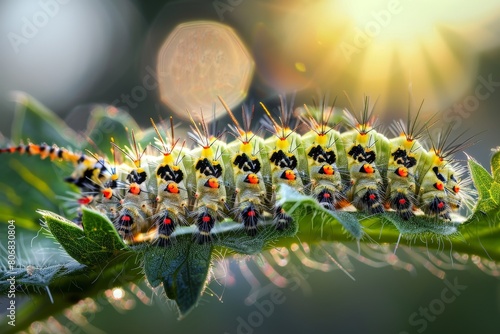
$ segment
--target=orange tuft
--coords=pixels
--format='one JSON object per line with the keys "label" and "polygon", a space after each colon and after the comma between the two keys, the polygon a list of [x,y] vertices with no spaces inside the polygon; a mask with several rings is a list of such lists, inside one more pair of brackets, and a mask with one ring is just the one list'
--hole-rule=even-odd
{"label": "orange tuft", "polygon": [[220,186],[218,181],[217,178],[211,178],[206,181],[205,186],[207,186],[214,189],[219,188]]}
{"label": "orange tuft", "polygon": [[408,170],[404,167],[400,167],[396,170],[396,174],[401,177],[407,177],[408,175]]}
{"label": "orange tuft", "polygon": [[334,170],[331,165],[326,165],[322,167],[322,170],[324,174],[328,175],[332,175],[334,174]]}
{"label": "orange tuft", "polygon": [[179,193],[179,189],[176,183],[172,183],[168,184],[168,185],[166,189],[169,193],[175,193],[175,194]]}
{"label": "orange tuft", "polygon": [[92,196],[84,196],[86,197],[79,198],[78,201],[79,204],[86,205],[90,204],[92,202],[93,198]]}
{"label": "orange tuft", "polygon": [[291,170],[287,170],[284,175],[286,179],[291,181],[296,179],[296,177],[295,173]]}
{"label": "orange tuft", "polygon": [[435,183],[434,186],[437,189],[441,191],[444,190],[444,184],[441,182],[439,181]]}
{"label": "orange tuft", "polygon": [[130,184],[129,188],[129,192],[135,195],[139,195],[141,191],[140,188],[140,187],[137,183],[134,183]]}
{"label": "orange tuft", "polygon": [[258,184],[259,182],[259,178],[256,174],[252,173],[251,173],[247,175],[246,180],[249,183],[254,184]]}
{"label": "orange tuft", "polygon": [[111,199],[113,194],[112,189],[110,188],[106,188],[102,190],[102,195],[103,193],[104,198],[109,199]]}
{"label": "orange tuft", "polygon": [[374,169],[373,166],[372,166],[369,164],[365,164],[363,167],[364,171],[369,174],[374,173]]}

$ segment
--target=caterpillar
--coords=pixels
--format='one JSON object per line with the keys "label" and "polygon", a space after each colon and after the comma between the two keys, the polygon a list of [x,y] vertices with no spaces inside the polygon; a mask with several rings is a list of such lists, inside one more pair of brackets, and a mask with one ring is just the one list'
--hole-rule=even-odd
{"label": "caterpillar", "polygon": [[[361,112],[344,110],[342,124],[333,124],[334,106],[305,107],[298,116],[282,97],[278,118],[261,102],[260,106],[265,116],[261,129],[254,130],[255,107],[242,109],[242,124],[220,96],[219,99],[233,122],[227,131],[211,131],[201,112],[199,122],[191,115],[191,131],[188,135],[196,146],[189,150],[184,139],[174,137],[174,118],[170,117],[170,136],[162,136],[162,127],[151,120],[155,135],[154,141],[143,146],[137,140],[133,130],[130,131],[130,145],[121,146],[111,138],[111,162],[102,154],[89,152],[78,153],[53,145],[28,143],[1,148],[0,153],[22,153],[68,162],[75,166],[73,173],[65,180],[79,188],[78,206],[86,206],[107,215],[125,241],[132,244],[148,241],[165,248],[175,240],[175,231],[178,226],[196,225],[196,232],[192,239],[199,243],[210,243],[213,237],[212,231],[217,224],[227,219],[239,222],[249,236],[255,236],[264,220],[271,219],[278,230],[286,229],[293,219],[280,205],[277,190],[283,183],[311,197],[328,210],[343,210],[348,206],[370,215],[393,211],[402,219],[410,221],[416,215],[424,215],[436,218],[436,222],[453,220],[452,213],[471,206],[473,193],[470,180],[452,157],[455,153],[470,144],[470,139],[457,144],[457,139],[450,142],[451,126],[440,139],[429,139],[431,147],[427,148],[422,138],[430,122],[419,123],[420,110],[413,119],[408,111],[408,121],[398,121],[391,127],[396,133],[395,138],[388,138],[378,130],[369,99],[365,98]],[[266,137],[260,134],[262,128],[272,134]],[[225,141],[225,135],[233,136],[235,140]],[[298,120],[298,126],[292,126],[292,119]],[[81,217],[77,216],[73,221],[80,223]]]}

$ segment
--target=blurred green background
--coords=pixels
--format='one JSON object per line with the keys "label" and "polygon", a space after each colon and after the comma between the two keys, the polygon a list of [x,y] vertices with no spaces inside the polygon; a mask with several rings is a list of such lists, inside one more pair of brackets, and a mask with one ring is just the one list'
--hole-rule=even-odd
{"label": "blurred green background", "polygon": [[[410,85],[415,109],[424,99],[423,118],[438,112],[437,132],[455,120],[456,134],[468,129],[470,134],[479,134],[480,142],[465,151],[489,167],[490,148],[500,145],[498,106],[500,102],[500,6],[497,1],[443,1],[438,4],[431,1],[261,1],[239,0],[193,1],[48,1],[7,1],[0,3],[0,43],[0,131],[9,138],[14,111],[15,91],[25,91],[42,102],[78,131],[83,131],[90,112],[96,103],[111,104],[127,110],[141,126],[148,126],[149,117],[165,119],[174,114],[182,121],[184,110],[177,110],[162,102],[168,92],[160,92],[160,84],[151,89],[143,80],[157,71],[160,48],[177,24],[198,20],[209,20],[232,27],[253,59],[255,70],[248,91],[238,92],[246,101],[276,103],[278,93],[297,93],[296,104],[308,103],[325,95],[338,96],[339,107],[348,107],[345,90],[359,109],[364,94],[378,99],[376,112],[386,122],[406,116]],[[408,323],[412,314],[432,305],[438,308],[445,283],[419,264],[415,274],[389,266],[376,268],[354,261],[354,282],[338,270],[326,273],[318,271],[307,272],[307,284],[296,290],[289,287],[278,288],[286,301],[276,306],[269,317],[255,315],[256,306],[244,304],[251,288],[235,261],[226,264],[235,277],[210,286],[221,299],[207,295],[196,310],[182,321],[177,321],[173,307],[164,306],[163,297],[155,296],[154,306],[145,306],[137,300],[132,311],[118,311],[106,302],[99,303],[101,311],[90,316],[87,327],[77,328],[64,317],[58,317],[59,322],[72,330],[90,333],[148,331],[221,333],[237,333],[242,319],[247,322],[262,319],[261,324],[252,329],[254,333],[290,332],[429,333],[456,332],[497,333],[500,323],[500,287],[496,270],[486,274],[470,264],[467,270],[447,270],[446,279],[452,283],[455,279],[467,288],[424,326]],[[253,273],[261,272],[254,263],[263,263],[257,258],[248,260]],[[301,262],[296,259],[290,268],[303,271]],[[256,274],[262,286],[269,285],[269,279]],[[449,245],[444,245],[440,255],[450,254]],[[186,72],[187,83],[197,76]],[[458,154],[457,159],[466,160],[465,154]],[[427,253],[420,253],[425,262]]]}

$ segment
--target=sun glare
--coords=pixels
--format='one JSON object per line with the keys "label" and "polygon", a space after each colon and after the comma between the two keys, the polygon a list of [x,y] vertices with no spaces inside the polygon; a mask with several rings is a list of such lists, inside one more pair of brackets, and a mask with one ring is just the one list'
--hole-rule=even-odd
{"label": "sun glare", "polygon": [[[277,92],[303,92],[310,94],[318,91],[340,95],[345,91],[358,102],[366,95],[378,98],[377,108],[402,114],[406,112],[410,87],[414,99],[418,101],[425,99],[424,112],[433,113],[448,107],[474,86],[477,72],[480,51],[500,45],[500,35],[491,32],[500,15],[500,2],[491,0],[482,1],[481,5],[468,1],[443,0],[438,2],[429,0],[414,1],[406,0],[339,0],[310,2],[306,8],[301,1],[262,2],[249,10],[257,23],[253,27],[253,47],[260,79]],[[244,15],[236,19],[246,20]]]}

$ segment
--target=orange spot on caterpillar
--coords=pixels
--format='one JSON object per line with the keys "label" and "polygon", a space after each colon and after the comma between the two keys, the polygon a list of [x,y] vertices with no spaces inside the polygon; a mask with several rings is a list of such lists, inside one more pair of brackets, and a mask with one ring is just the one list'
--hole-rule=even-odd
{"label": "orange spot on caterpillar", "polygon": [[441,182],[439,181],[435,183],[434,186],[436,189],[441,191],[444,190],[444,184]]}
{"label": "orange spot on caterpillar", "polygon": [[219,182],[218,182],[217,178],[210,178],[205,182],[205,186],[208,187],[215,189],[220,188]]}
{"label": "orange spot on caterpillar", "polygon": [[445,205],[445,203],[441,201],[440,201],[437,206],[439,209],[443,209]]}
{"label": "orange spot on caterpillar", "polygon": [[259,182],[259,178],[256,174],[252,173],[251,173],[247,175],[245,179],[245,182],[253,184],[258,184]]}
{"label": "orange spot on caterpillar", "polygon": [[112,189],[110,188],[106,188],[102,190],[102,195],[103,193],[104,198],[109,199],[111,199],[113,194]]}
{"label": "orange spot on caterpillar", "polygon": [[286,170],[283,174],[284,178],[291,181],[296,179],[296,177],[295,173],[291,170]]}
{"label": "orange spot on caterpillar", "polygon": [[455,193],[459,193],[460,189],[461,188],[457,185],[456,184],[453,188],[453,190]]}
{"label": "orange spot on caterpillar", "polygon": [[139,195],[141,191],[140,188],[140,187],[137,183],[134,183],[130,184],[129,188],[129,192],[135,195]]}
{"label": "orange spot on caterpillar", "polygon": [[92,196],[84,196],[86,197],[79,198],[78,201],[79,204],[87,205],[92,202],[93,198]]}
{"label": "orange spot on caterpillar", "polygon": [[396,174],[401,177],[407,177],[408,175],[408,170],[404,167],[400,167],[396,170]]}
{"label": "orange spot on caterpillar", "polygon": [[177,185],[178,184],[172,183],[170,183],[166,188],[167,191],[171,193],[177,193],[175,194],[179,193],[179,189]]}
{"label": "orange spot on caterpillar", "polygon": [[375,200],[377,198],[375,194],[369,194],[369,196],[368,196],[371,201]]}
{"label": "orange spot on caterpillar", "polygon": [[334,174],[334,170],[332,166],[330,165],[326,165],[322,167],[322,170],[325,175],[332,175]]}
{"label": "orange spot on caterpillar", "polygon": [[369,174],[374,173],[374,168],[369,164],[364,164],[362,168],[362,172],[363,170],[364,172]]}

